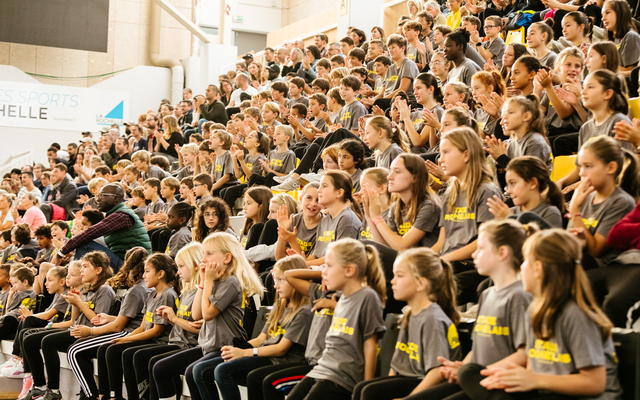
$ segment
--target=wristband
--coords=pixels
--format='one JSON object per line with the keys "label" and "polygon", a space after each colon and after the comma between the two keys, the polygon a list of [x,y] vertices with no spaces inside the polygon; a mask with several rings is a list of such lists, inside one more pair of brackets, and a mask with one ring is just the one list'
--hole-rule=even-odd
{"label": "wristband", "polygon": [[380,216],[377,217],[372,220],[372,221],[375,227],[378,223],[383,222],[384,222],[384,219]]}
{"label": "wristband", "polygon": [[202,290],[205,288],[202,286],[198,285],[198,289]]}
{"label": "wristband", "polygon": [[51,329],[53,324],[53,322],[49,321],[46,326],[45,329],[46,330]]}
{"label": "wristband", "polygon": [[572,215],[572,219],[577,217],[582,218],[582,214],[581,213],[577,213]]}
{"label": "wristband", "polygon": [[256,357],[258,356],[258,348],[254,348],[253,351],[253,356]]}

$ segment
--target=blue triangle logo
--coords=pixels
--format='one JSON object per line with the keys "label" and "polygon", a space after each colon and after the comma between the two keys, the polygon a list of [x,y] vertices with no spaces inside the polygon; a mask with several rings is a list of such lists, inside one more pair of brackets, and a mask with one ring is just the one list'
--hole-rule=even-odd
{"label": "blue triangle logo", "polygon": [[105,118],[116,119],[123,119],[123,118],[124,101],[122,101],[106,115]]}

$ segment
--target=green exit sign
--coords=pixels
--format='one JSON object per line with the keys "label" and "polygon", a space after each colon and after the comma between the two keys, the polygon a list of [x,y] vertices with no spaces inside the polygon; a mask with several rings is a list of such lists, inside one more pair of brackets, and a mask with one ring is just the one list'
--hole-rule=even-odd
{"label": "green exit sign", "polygon": [[234,22],[238,22],[239,23],[243,22],[243,17],[241,16],[234,16],[233,19]]}

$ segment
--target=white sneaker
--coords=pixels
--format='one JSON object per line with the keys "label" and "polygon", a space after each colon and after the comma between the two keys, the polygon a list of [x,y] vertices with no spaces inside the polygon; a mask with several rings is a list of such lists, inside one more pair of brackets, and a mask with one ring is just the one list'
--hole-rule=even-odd
{"label": "white sneaker", "polygon": [[300,176],[300,182],[305,186],[309,183],[320,183],[322,176],[322,174],[310,173],[305,173]]}
{"label": "white sneaker", "polygon": [[8,378],[23,379],[24,377],[24,366],[22,360],[20,360],[20,361],[16,363],[11,367],[2,370],[1,372],[2,376]]}
{"label": "white sneaker", "polygon": [[292,176],[282,183],[280,185],[274,186],[270,189],[277,191],[286,192],[295,190],[299,190],[300,186],[300,182]]}
{"label": "white sneaker", "polygon": [[14,356],[0,366],[0,374],[2,370],[4,370],[13,367],[15,364],[16,363],[20,361],[20,358]]}
{"label": "white sneaker", "polygon": [[275,181],[279,183],[283,183],[289,178],[293,176],[294,172],[294,169],[287,174],[288,175],[280,176],[276,176],[272,179]]}

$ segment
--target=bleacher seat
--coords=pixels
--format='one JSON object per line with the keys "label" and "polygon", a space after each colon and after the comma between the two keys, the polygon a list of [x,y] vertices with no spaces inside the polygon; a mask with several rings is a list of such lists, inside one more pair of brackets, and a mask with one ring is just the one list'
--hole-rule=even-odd
{"label": "bleacher seat", "polygon": [[388,376],[390,368],[390,365],[399,333],[402,314],[386,314],[385,323],[386,330],[379,343],[380,350],[378,358],[379,372],[379,376]]}
{"label": "bleacher seat", "polygon": [[556,182],[566,176],[573,172],[576,168],[575,161],[577,156],[574,155],[570,156],[558,156],[553,158],[553,169],[550,177],[553,182]]}
{"label": "bleacher seat", "polygon": [[266,322],[268,314],[272,309],[272,307],[261,307],[258,311],[257,318],[251,335],[251,339],[255,338],[259,336]]}
{"label": "bleacher seat", "polygon": [[505,43],[507,46],[512,43],[521,43],[526,45],[525,42],[526,35],[524,26],[517,30],[508,31],[506,36]]}
{"label": "bleacher seat", "polygon": [[640,333],[629,329],[613,328],[613,339],[618,360],[618,377],[623,390],[622,400],[640,400]]}

